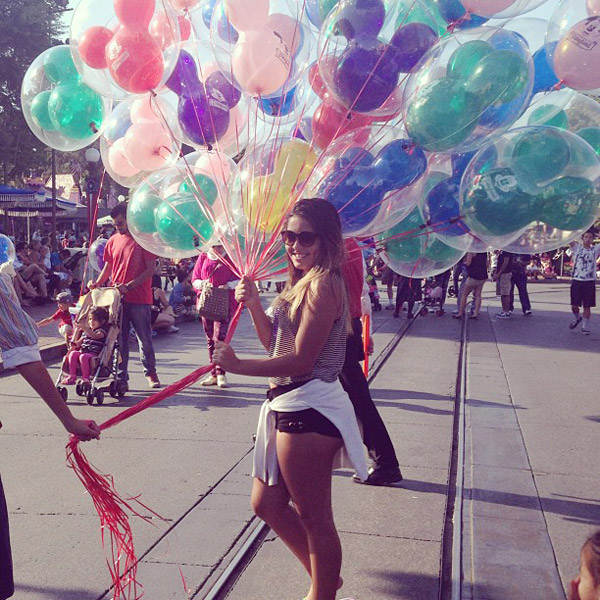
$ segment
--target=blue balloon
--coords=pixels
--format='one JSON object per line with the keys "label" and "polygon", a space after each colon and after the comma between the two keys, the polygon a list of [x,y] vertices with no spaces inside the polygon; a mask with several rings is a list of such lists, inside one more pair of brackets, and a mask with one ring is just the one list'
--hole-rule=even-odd
{"label": "blue balloon", "polygon": [[477,153],[475,151],[458,154],[453,154],[451,157],[451,161],[453,176],[461,177],[473,157]]}
{"label": "blue balloon", "polygon": [[[218,34],[223,40],[233,44],[238,43],[239,35],[236,29],[228,21],[224,13],[223,14],[218,23]],[[217,0],[208,0],[202,9],[202,18],[204,23],[207,28],[210,28],[213,14]]]}
{"label": "blue balloon", "polygon": [[454,176],[438,183],[428,194],[426,198],[426,203],[428,210],[429,220],[432,228],[444,229],[441,233],[453,237],[465,235],[465,226],[461,223],[456,222],[449,226],[449,223],[459,219],[460,215],[460,177]]}
{"label": "blue balloon", "polygon": [[10,238],[4,234],[0,234],[0,265],[14,260],[15,254],[14,246]]}
{"label": "blue balloon", "polygon": [[470,18],[462,22],[457,23],[466,13],[466,11],[459,0],[435,0],[440,14],[445,21],[449,24],[456,24],[457,29],[467,29],[480,26],[481,25],[488,21],[488,19],[475,15],[470,15]]}
{"label": "blue balloon", "polygon": [[399,139],[388,144],[381,149],[376,158],[374,165],[378,177],[382,180],[388,191],[403,188],[410,185],[419,179],[425,171],[427,167],[427,160],[425,154],[421,148],[415,147],[411,140],[407,139]]}
{"label": "blue balloon", "polygon": [[290,114],[297,106],[299,100],[297,96],[298,87],[297,85],[285,94],[277,97],[263,98],[259,99],[259,106],[263,113],[272,117],[281,117]]}
{"label": "blue balloon", "polygon": [[361,167],[367,167],[371,166],[375,159],[374,159],[373,155],[363,148],[357,147],[348,147],[336,161],[336,168],[338,172]]}
{"label": "blue balloon", "polygon": [[552,89],[559,81],[555,74],[549,58],[554,52],[557,42],[553,42],[542,47],[533,54],[534,73],[533,94],[535,94]]}
{"label": "blue balloon", "polygon": [[523,100],[520,95],[519,97],[507,103],[488,106],[481,114],[478,121],[479,125],[493,130],[515,121],[521,113],[523,108]]}

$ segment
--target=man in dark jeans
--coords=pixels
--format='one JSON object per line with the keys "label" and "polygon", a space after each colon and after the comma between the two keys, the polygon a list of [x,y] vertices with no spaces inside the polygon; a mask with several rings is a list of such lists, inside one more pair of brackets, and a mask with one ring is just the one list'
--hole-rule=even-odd
{"label": "man in dark jeans", "polygon": [[351,400],[357,417],[362,422],[364,443],[373,462],[367,480],[362,480],[355,475],[353,478],[355,482],[369,485],[389,485],[398,483],[403,479],[391,439],[372,399],[366,378],[360,363],[364,358],[361,316],[361,297],[364,281],[363,261],[362,254],[355,240],[347,238],[346,243],[348,258],[342,269],[343,275],[347,286],[353,330],[347,341],[345,362],[339,377],[341,384]]}
{"label": "man in dark jeans", "polygon": [[519,297],[524,315],[528,316],[532,315],[531,305],[527,289],[527,278],[526,267],[530,260],[530,255],[511,254],[512,260],[512,273],[510,295],[510,308],[511,314],[514,310],[514,291],[516,286],[519,293]]}

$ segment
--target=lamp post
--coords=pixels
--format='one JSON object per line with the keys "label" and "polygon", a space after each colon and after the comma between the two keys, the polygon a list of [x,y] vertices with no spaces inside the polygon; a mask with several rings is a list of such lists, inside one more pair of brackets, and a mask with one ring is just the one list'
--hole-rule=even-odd
{"label": "lamp post", "polygon": [[88,201],[88,229],[90,237],[90,244],[92,241],[93,229],[95,225],[94,219],[95,211],[99,196],[100,190],[97,174],[97,165],[101,157],[100,153],[96,148],[90,147],[85,151],[85,158],[88,164],[88,175],[86,179],[86,193]]}

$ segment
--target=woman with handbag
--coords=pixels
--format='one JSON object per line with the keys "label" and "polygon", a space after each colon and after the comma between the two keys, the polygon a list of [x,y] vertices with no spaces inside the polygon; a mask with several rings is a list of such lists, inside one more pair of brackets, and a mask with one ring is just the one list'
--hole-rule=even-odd
{"label": "woman with handbag", "polygon": [[[201,253],[196,262],[191,278],[192,284],[197,294],[197,310],[202,322],[208,345],[209,359],[212,363],[216,339],[223,341],[226,336],[230,320],[236,308],[237,303],[234,296],[234,289],[239,279],[221,259],[225,252],[222,245],[213,245],[207,253]],[[224,389],[228,385],[225,370],[219,366],[215,366],[207,377],[200,382],[202,386],[217,386]]]}
{"label": "woman with handbag", "polygon": [[331,493],[332,471],[340,452],[353,466],[363,481],[368,475],[361,437],[353,406],[338,379],[343,366],[350,323],[345,284],[340,270],[345,254],[338,213],[330,203],[321,199],[301,199],[294,205],[281,234],[289,258],[289,276],[287,285],[267,313],[263,310],[257,288],[251,280],[244,278],[236,289],[236,298],[249,309],[258,336],[270,358],[239,359],[228,344],[217,342],[213,361],[231,372],[245,375],[269,377],[270,388],[260,414],[254,455],[252,509],[276,532],[312,577],[307,600],[334,600],[342,582],[340,575],[342,552],[333,517]]}

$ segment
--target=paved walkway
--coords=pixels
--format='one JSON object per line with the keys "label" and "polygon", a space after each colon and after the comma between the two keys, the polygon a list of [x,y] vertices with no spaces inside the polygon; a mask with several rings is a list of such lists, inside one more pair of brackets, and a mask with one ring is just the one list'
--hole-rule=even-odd
{"label": "paved walkway", "polygon": [[[562,588],[576,572],[581,542],[600,522],[600,475],[596,458],[599,416],[594,381],[600,346],[600,316],[592,320],[592,336],[569,331],[568,288],[563,284],[530,285],[534,316],[514,315],[509,321],[496,321],[497,299],[486,297],[489,313],[469,325],[465,526],[463,541],[465,583],[463,597],[481,600],[564,599]],[[208,585],[225,567],[224,560],[252,517],[249,507],[251,438],[264,392],[264,381],[232,375],[229,390],[206,390],[195,386],[103,434],[102,442],[84,445],[87,456],[102,470],[114,475],[117,488],[135,494],[169,521],[152,526],[133,520],[137,552],[142,559],[139,574],[149,600],[204,598]],[[448,315],[419,317],[373,381],[372,390],[396,447],[406,481],[398,488],[369,488],[352,483],[349,471],[339,471],[334,478],[335,512],[344,550],[344,586],[338,597],[360,600],[437,599],[449,469],[460,324]],[[101,549],[97,515],[75,476],[63,466],[65,434],[17,376],[1,378],[0,465],[10,508],[19,600],[94,600],[103,597],[109,581]],[[300,600],[308,588],[308,579],[273,534],[238,581],[229,598],[236,600]],[[170,384],[207,359],[199,325],[189,323],[178,334],[156,337],[160,378]],[[104,407],[89,407],[73,394],[69,401],[77,415],[104,420],[143,398],[147,392],[141,372],[133,372],[132,391],[120,403],[107,398]],[[407,322],[384,311],[375,315],[375,344],[379,352]],[[260,351],[247,317],[243,319],[234,344],[242,355]],[[180,567],[190,594],[183,590]]]}

